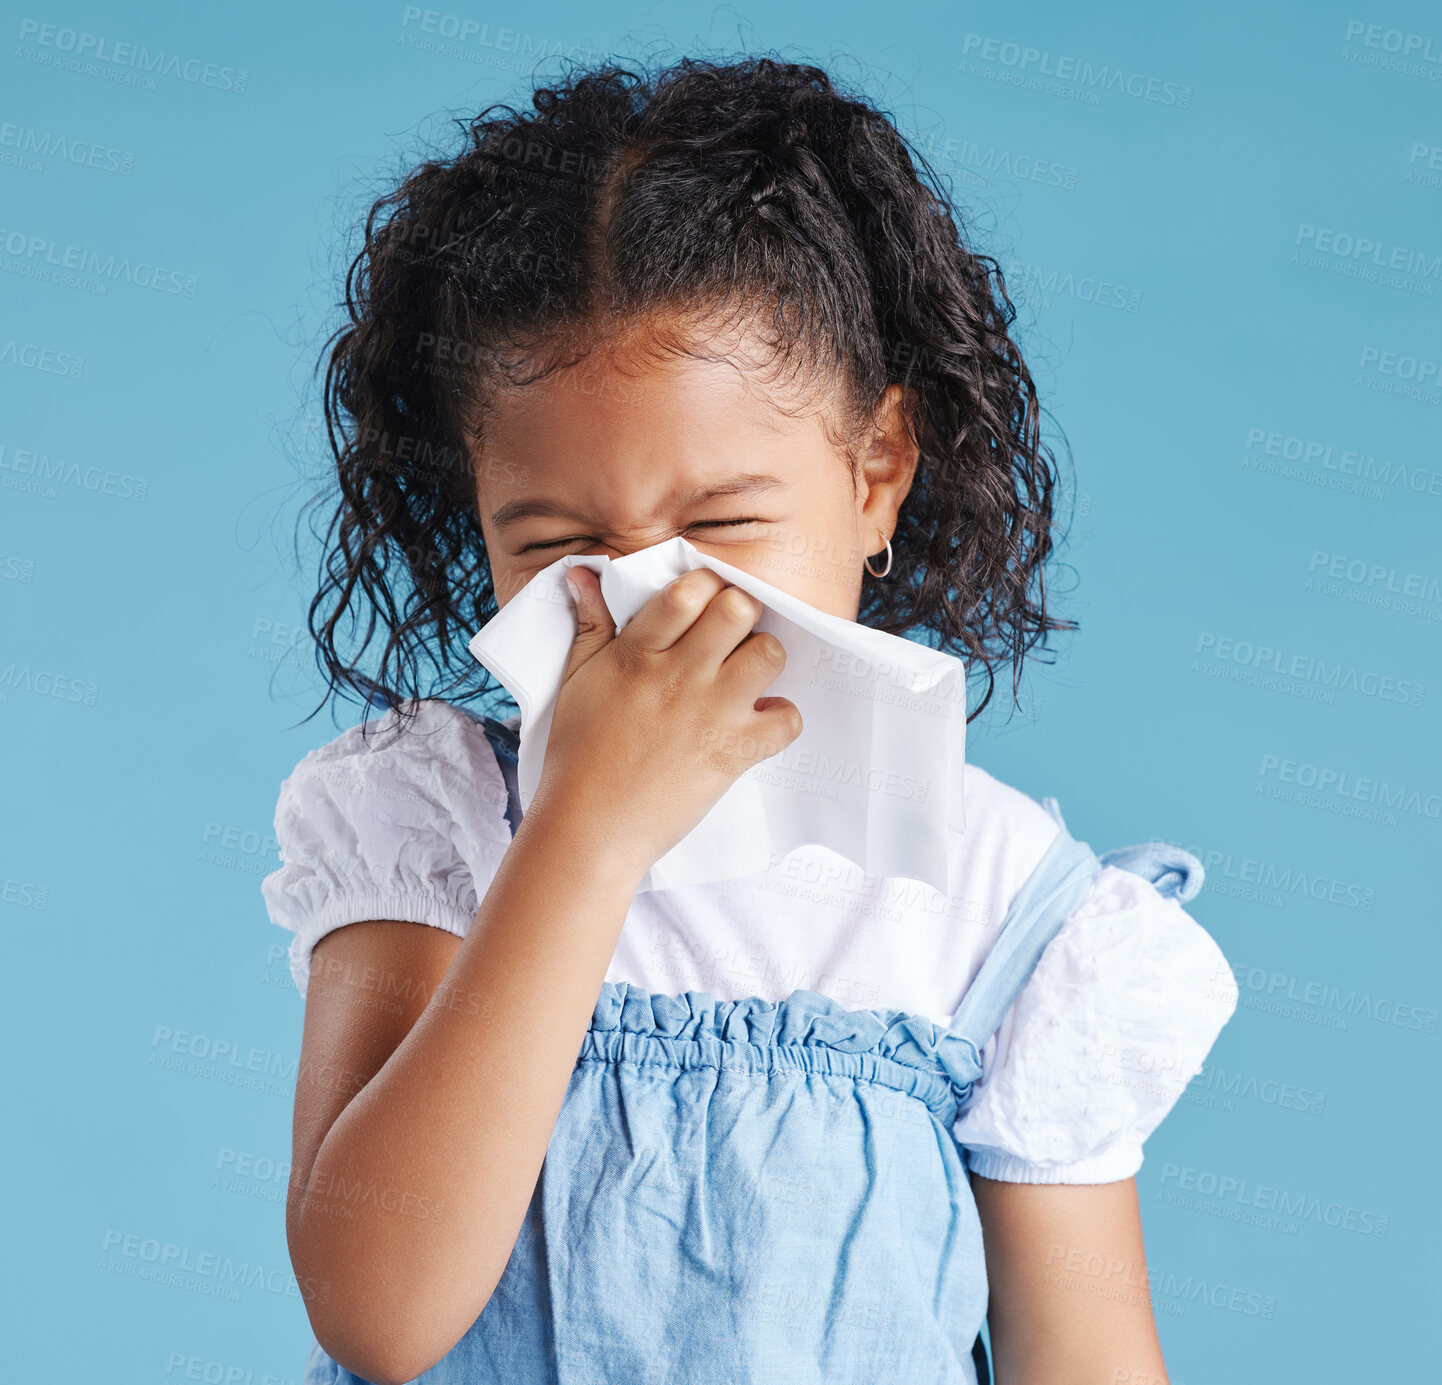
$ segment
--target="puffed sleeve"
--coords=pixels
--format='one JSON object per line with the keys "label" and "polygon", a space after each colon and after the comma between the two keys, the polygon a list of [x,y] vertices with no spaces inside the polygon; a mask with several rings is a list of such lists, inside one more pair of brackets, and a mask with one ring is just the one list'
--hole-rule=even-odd
{"label": "puffed sleeve", "polygon": [[282,867],[261,880],[262,895],[272,922],[294,933],[289,949],[290,971],[302,996],[307,992],[312,951],[320,938],[337,927],[362,920],[391,919],[428,924],[463,937],[510,838],[505,783],[482,725],[465,712],[433,698],[418,702],[416,720],[404,730],[394,710],[371,722],[365,736],[358,725],[305,756],[280,786],[274,826]]}
{"label": "puffed sleeve", "polygon": [[1239,987],[1217,942],[1171,897],[1164,897],[1149,879],[1109,864],[1096,877],[1086,897],[1050,942],[996,1034],[982,1047],[982,1076],[953,1128],[971,1170],[987,1178],[1024,1183],[1103,1183],[1131,1178],[1142,1165],[1144,1142],[1175,1104],[1236,1008]]}

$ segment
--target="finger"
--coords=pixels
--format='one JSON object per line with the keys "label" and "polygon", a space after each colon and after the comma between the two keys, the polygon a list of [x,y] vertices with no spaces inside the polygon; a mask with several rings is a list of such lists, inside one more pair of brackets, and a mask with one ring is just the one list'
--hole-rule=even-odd
{"label": "finger", "polygon": [[749,762],[753,765],[783,751],[797,739],[803,728],[801,714],[795,704],[783,697],[768,696],[757,699],[755,705],[757,719],[754,732],[748,733],[747,740],[755,748]]}
{"label": "finger", "polygon": [[700,616],[676,643],[676,651],[695,666],[707,665],[714,671],[751,635],[765,608],[760,602],[740,588],[728,585],[713,596]]}
{"label": "finger", "polygon": [[709,602],[727,583],[711,569],[697,568],[684,573],[650,597],[623,629],[619,638],[646,652],[660,652],[671,648],[689,629]]}
{"label": "finger", "polygon": [[780,640],[770,631],[751,631],[722,661],[716,677],[717,684],[740,695],[748,694],[754,699],[759,698],[765,688],[771,685],[786,667],[786,651]]}
{"label": "finger", "polygon": [[601,592],[598,574],[586,567],[574,564],[566,571],[566,579],[574,602],[577,627],[564,675],[566,679],[614,638],[615,625]]}

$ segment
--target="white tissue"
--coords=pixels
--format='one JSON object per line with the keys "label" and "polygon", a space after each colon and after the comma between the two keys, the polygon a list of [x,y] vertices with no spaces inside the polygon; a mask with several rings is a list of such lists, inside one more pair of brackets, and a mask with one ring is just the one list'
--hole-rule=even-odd
{"label": "white tissue", "polygon": [[569,554],[541,571],[470,640],[469,649],[513,696],[520,710],[518,789],[524,813],[539,782],[552,714],[577,627],[565,569],[580,564],[598,572],[602,594],[619,632],[651,596],[686,571],[703,565],[756,598],[765,608],[753,629],[772,632],[787,651],[786,667],[760,695],[786,697],[797,706],[805,726],[796,741],[742,774],[693,830],[653,865],[638,890],[675,888],[765,871],[801,845],[822,845],[859,866],[868,876],[914,878],[950,896],[960,893],[947,833],[964,831],[963,788],[966,716],[965,665],[953,656],[827,613],[676,538],[620,557]]}

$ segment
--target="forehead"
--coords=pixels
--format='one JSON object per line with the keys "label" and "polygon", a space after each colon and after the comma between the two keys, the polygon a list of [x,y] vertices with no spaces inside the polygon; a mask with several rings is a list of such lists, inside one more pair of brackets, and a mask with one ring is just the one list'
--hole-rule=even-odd
{"label": "forehead", "polygon": [[523,489],[529,494],[558,487],[647,492],[657,498],[737,472],[786,469],[805,451],[828,446],[827,414],[835,406],[828,390],[802,389],[793,371],[768,365],[751,343],[717,340],[686,343],[685,349],[669,349],[653,335],[631,332],[567,354],[556,366],[529,384],[503,387],[488,400],[483,435],[476,448],[478,492],[492,510]]}

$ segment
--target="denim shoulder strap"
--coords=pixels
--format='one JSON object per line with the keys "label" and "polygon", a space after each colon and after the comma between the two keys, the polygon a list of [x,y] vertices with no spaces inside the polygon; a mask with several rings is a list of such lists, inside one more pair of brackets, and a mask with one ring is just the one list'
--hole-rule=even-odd
{"label": "denim shoulder strap", "polygon": [[483,716],[481,720],[483,728],[494,752],[507,790],[506,817],[513,837],[519,824],[521,813],[517,781],[517,753],[518,741],[515,732],[508,726],[488,716]]}
{"label": "denim shoulder strap", "polygon": [[1102,865],[1115,866],[1148,879],[1164,898],[1174,898],[1180,903],[1186,903],[1196,896],[1202,887],[1205,873],[1202,862],[1192,853],[1178,846],[1164,842],[1149,842],[1144,844],[1121,847],[1103,854],[1099,859]]}
{"label": "denim shoulder strap", "polygon": [[1031,974],[1044,949],[1087,894],[1103,864],[1086,843],[1075,840],[1066,829],[1055,798],[1045,798],[1041,804],[1059,825],[1059,832],[1013,900],[992,947],[950,1023],[947,1033],[967,1040],[977,1052],[996,1030]]}
{"label": "denim shoulder strap", "polygon": [[1086,896],[1096,875],[1106,866],[1121,868],[1150,881],[1162,896],[1185,904],[1200,891],[1205,873],[1198,857],[1171,843],[1155,842],[1117,848],[1096,857],[1088,845],[1070,837],[1056,799],[1050,796],[1040,802],[1061,830],[1013,901],[992,948],[952,1020],[948,1032],[969,1041],[976,1052],[995,1033],[1048,944]]}

